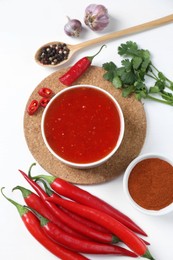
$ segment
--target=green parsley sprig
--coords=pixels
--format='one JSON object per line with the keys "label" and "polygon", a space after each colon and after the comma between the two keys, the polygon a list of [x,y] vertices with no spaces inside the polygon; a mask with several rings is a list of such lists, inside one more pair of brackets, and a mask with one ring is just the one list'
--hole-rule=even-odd
{"label": "green parsley sprig", "polygon": [[[136,43],[128,40],[125,44],[121,44],[118,48],[118,54],[124,58],[121,62],[121,66],[119,67],[113,62],[111,61],[103,64],[103,68],[107,71],[103,76],[105,79],[113,83],[116,88],[122,89],[122,96],[127,97],[133,93],[134,93],[137,99],[139,100],[148,98],[149,99],[173,106],[173,82],[170,80],[161,72],[154,66],[151,60],[151,56],[149,50],[140,49]],[[147,86],[147,78],[151,78],[154,83],[152,86]]]}

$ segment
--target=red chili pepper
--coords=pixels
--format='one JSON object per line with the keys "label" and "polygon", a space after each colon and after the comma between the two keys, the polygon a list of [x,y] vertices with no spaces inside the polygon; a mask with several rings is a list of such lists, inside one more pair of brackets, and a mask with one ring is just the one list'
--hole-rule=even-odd
{"label": "red chili pepper", "polygon": [[[81,223],[85,224],[85,225],[93,228],[97,230],[102,232],[106,232],[110,233],[110,231],[109,231],[96,223],[95,223],[72,212],[65,208],[61,207],[61,211],[62,210],[65,212],[71,217]],[[59,195],[51,190],[50,189],[44,180],[40,180],[43,184],[45,188],[46,192],[49,196],[50,197],[55,198],[57,197],[62,198]],[[114,239],[114,243],[116,243],[120,242],[120,240],[119,238],[115,236]],[[146,245],[150,245],[150,243],[149,242],[142,239],[143,241]]]}
{"label": "red chili pepper", "polygon": [[[51,210],[56,214],[59,219],[67,225],[84,235],[100,242],[107,243],[114,243],[114,237],[112,234],[100,232],[91,228],[87,227],[81,223],[78,222],[73,219],[66,214],[58,207],[53,203],[47,201],[47,203],[50,209]],[[30,184],[37,193],[42,199],[46,201],[49,197],[41,187],[26,175],[23,171],[19,170],[23,176]]]}
{"label": "red chili pepper", "polygon": [[46,235],[54,241],[61,244],[71,250],[73,250],[81,253],[94,254],[108,254],[121,255],[126,256],[137,257],[137,255],[130,251],[126,249],[119,246],[100,243],[92,241],[88,241],[80,239],[78,239],[74,237],[69,235],[63,231],[59,228],[53,223],[39,214],[36,213],[36,215],[40,220],[40,224]]}
{"label": "red chili pepper", "polygon": [[95,196],[88,192],[64,180],[60,178],[57,178],[53,176],[41,175],[32,178],[37,179],[41,178],[46,180],[54,191],[64,196],[82,204],[86,205],[91,207],[102,211],[113,217],[133,231],[145,236],[147,236],[145,232],[139,227],[127,216],[104,201]]}
{"label": "red chili pepper", "polygon": [[71,211],[95,222],[99,224],[108,229],[119,238],[123,242],[134,252],[139,256],[145,257],[149,259],[154,260],[154,259],[151,255],[145,243],[133,232],[121,223],[112,217],[105,213],[99,210],[94,209],[88,206],[82,205],[76,202],[63,199],[57,196],[53,196],[55,197],[48,197],[47,200],[63,207],[66,208]]}
{"label": "red chili pepper", "polygon": [[[97,224],[93,222],[79,216],[80,215],[75,214],[64,208],[61,208],[61,210],[62,210],[72,218],[81,223],[96,230],[107,233],[111,233],[108,230]],[[117,242],[119,242],[119,240],[117,237]],[[114,242],[115,244],[115,241]]]}
{"label": "red chili pepper", "polygon": [[38,94],[43,97],[48,98],[49,98],[53,95],[53,91],[49,88],[43,87],[44,88],[40,88],[38,91]]}
{"label": "red chili pepper", "polygon": [[53,222],[54,223],[60,228],[69,234],[79,238],[85,238],[77,232],[66,225],[64,225],[64,223],[57,218],[56,214],[55,214],[51,211],[50,210],[49,206],[48,206],[46,201],[42,200],[38,195],[25,188],[20,186],[16,186],[13,190],[19,189],[21,191],[26,204],[31,208],[35,210],[46,218]]}
{"label": "red chili pepper", "polygon": [[1,192],[5,198],[15,206],[16,206],[17,209],[26,227],[33,237],[48,250],[56,256],[61,259],[66,260],[66,259],[73,260],[84,260],[89,259],[75,252],[73,252],[68,249],[64,247],[59,245],[46,236],[40,225],[40,223],[36,216],[29,210],[24,206],[21,205],[7,197],[2,193],[2,189],[1,188]]}
{"label": "red chili pepper", "polygon": [[[86,226],[90,227],[101,232],[107,233],[111,233],[108,230],[97,224],[91,221],[81,217],[80,216],[73,213],[66,209],[61,207],[61,210],[67,214],[73,219],[85,225]],[[54,196],[59,196],[59,195],[53,192],[48,186],[44,180],[40,179],[39,182],[40,180],[43,184],[46,192],[49,196],[49,197]],[[114,239],[114,243],[116,243],[120,241],[119,239],[115,237]]]}
{"label": "red chili pepper", "polygon": [[62,75],[59,79],[61,83],[67,86],[69,86],[73,83],[88,69],[92,62],[92,61],[96,55],[98,55],[102,49],[105,45],[103,45],[100,49],[95,55],[81,58],[81,59],[74,64],[66,73]]}
{"label": "red chili pepper", "polygon": [[39,102],[38,101],[34,99],[34,100],[31,101],[27,108],[27,111],[29,115],[32,115],[38,110],[39,106]]}
{"label": "red chili pepper", "polygon": [[50,98],[45,98],[44,96],[42,99],[41,97],[40,104],[41,106],[45,108],[46,107],[50,100]]}
{"label": "red chili pepper", "polygon": [[[104,232],[106,232],[110,233],[111,232],[101,226],[95,223],[90,221],[89,220],[82,217],[76,214],[75,214],[64,208],[60,208],[64,211],[70,216],[78,221],[79,221],[84,224],[94,228],[97,230]],[[120,242],[120,240],[117,236],[117,240],[115,239],[114,238],[114,243],[116,243]],[[142,238],[143,242],[147,245],[149,245],[151,244],[147,241],[143,239]],[[94,223],[95,224],[97,225],[95,227]]]}

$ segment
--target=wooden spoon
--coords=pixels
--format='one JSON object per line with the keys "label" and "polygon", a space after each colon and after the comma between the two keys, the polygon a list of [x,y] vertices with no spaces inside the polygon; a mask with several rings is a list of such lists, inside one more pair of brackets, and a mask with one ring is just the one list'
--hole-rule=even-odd
{"label": "wooden spoon", "polygon": [[61,43],[63,42],[51,42],[44,45],[38,49],[35,55],[35,59],[38,64],[43,66],[52,67],[57,67],[68,62],[75,53],[80,50],[89,46],[103,42],[113,39],[118,38],[123,36],[132,34],[140,32],[154,28],[168,23],[173,22],[173,14],[167,16],[148,22],[135,26],[105,35],[97,38],[93,39],[74,45],[66,44],[69,50],[70,50],[69,53],[68,58],[59,63],[54,65],[50,64],[44,64],[39,61],[39,58],[42,48],[48,46],[52,44],[56,44]]}

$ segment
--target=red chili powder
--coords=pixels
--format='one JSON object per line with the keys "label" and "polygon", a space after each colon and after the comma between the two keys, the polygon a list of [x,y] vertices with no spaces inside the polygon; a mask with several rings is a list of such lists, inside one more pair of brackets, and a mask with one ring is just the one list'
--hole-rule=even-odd
{"label": "red chili powder", "polygon": [[149,158],[151,159],[146,159],[138,163],[133,169],[129,177],[128,184],[129,191],[131,196],[136,203],[142,207],[146,209],[153,210],[158,210],[163,208],[167,206],[173,202],[173,167],[167,162],[163,160],[156,158]]}

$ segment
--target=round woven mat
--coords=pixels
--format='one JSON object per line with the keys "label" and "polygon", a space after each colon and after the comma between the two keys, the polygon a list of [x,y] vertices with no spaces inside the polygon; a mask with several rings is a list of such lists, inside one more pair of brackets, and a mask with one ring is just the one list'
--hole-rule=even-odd
{"label": "round woven mat", "polygon": [[[117,152],[105,163],[96,168],[88,169],[87,170],[70,168],[62,163],[51,154],[46,147],[42,138],[40,124],[41,126],[41,119],[43,111],[43,108],[39,109],[33,116],[29,116],[25,110],[24,116],[24,131],[26,140],[28,147],[36,161],[49,173],[53,175],[64,179],[72,183],[79,184],[94,184],[103,183],[111,180],[120,174],[122,174],[128,165],[140,152],[145,140],[146,132],[146,118],[144,109],[142,103],[136,100],[135,97],[123,98],[120,90],[116,89],[111,83],[103,79],[104,70],[100,67],[92,66],[74,84],[88,84],[98,86],[110,92],[118,101],[122,109],[125,120],[125,131],[123,141]],[[32,99],[41,99],[37,92],[42,87],[49,87],[56,93],[66,87],[59,82],[59,76],[66,72],[68,68],[64,69],[61,69],[53,73],[43,80],[34,90],[27,103],[26,108]]]}

